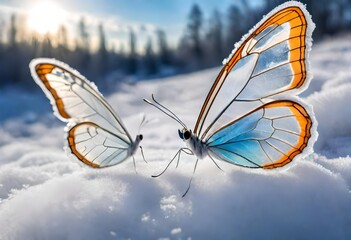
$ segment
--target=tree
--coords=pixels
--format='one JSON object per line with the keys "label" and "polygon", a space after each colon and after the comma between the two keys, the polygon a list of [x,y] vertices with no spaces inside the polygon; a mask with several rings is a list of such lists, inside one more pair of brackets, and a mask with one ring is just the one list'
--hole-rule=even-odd
{"label": "tree", "polygon": [[9,37],[8,41],[9,45],[5,54],[8,58],[6,62],[6,68],[9,76],[8,77],[12,82],[16,84],[20,82],[21,81],[20,76],[21,74],[19,70],[18,72],[18,59],[21,59],[21,55],[17,40],[18,31],[17,24],[17,16],[14,14],[12,14],[10,20]]}
{"label": "tree", "polygon": [[57,33],[58,45],[63,47],[68,48],[68,35],[66,27],[64,25],[60,25]]}
{"label": "tree", "polygon": [[152,42],[150,37],[149,36],[145,49],[144,62],[143,66],[145,67],[146,73],[148,75],[152,75],[156,73],[158,69],[157,70],[157,65],[154,52],[153,51],[152,46]]}
{"label": "tree", "polygon": [[196,63],[195,62],[197,68],[201,67],[203,58],[203,54],[201,38],[201,32],[203,21],[202,11],[201,11],[200,7],[196,4],[194,4],[190,12],[187,27],[187,34],[189,38],[191,46],[190,45],[191,51],[191,53],[194,55]]}
{"label": "tree", "polygon": [[108,68],[109,61],[108,60],[108,54],[106,46],[106,41],[105,32],[102,24],[100,23],[98,27],[99,44],[97,54],[98,55],[97,57],[98,61],[99,69],[98,68],[99,73],[103,74]]}
{"label": "tree", "polygon": [[9,38],[9,45],[11,46],[15,46],[17,43],[17,27],[16,20],[17,18],[15,14],[12,14],[10,20]]}
{"label": "tree", "polygon": [[137,71],[137,61],[136,44],[136,37],[134,31],[131,29],[130,28],[129,35],[129,51],[127,69],[127,73],[131,74],[135,74]]}
{"label": "tree", "polygon": [[87,31],[84,17],[82,17],[79,22],[78,29],[78,38],[77,47],[83,50],[88,51],[89,51],[89,35]]}
{"label": "tree", "polygon": [[44,37],[44,39],[42,43],[41,56],[44,57],[53,57],[52,55],[52,51],[53,45],[52,47],[52,42],[51,38],[49,34],[46,34]]}
{"label": "tree", "polygon": [[170,57],[170,51],[168,47],[165,31],[159,29],[156,33],[157,33],[158,42],[159,50],[159,57],[161,65],[170,65],[171,61]]}
{"label": "tree", "polygon": [[233,45],[240,40],[243,35],[246,31],[245,22],[247,20],[243,14],[241,12],[238,6],[234,5],[231,5],[228,10],[228,24],[226,40],[227,52],[229,52],[233,49]]}
{"label": "tree", "polygon": [[90,67],[91,62],[90,47],[90,38],[87,29],[84,17],[82,17],[79,22],[78,25],[78,32],[76,42],[76,49],[75,53],[77,53],[73,56],[72,57],[72,61],[74,61],[78,69],[86,72]]}
{"label": "tree", "polygon": [[211,65],[215,65],[220,63],[224,56],[223,55],[223,26],[221,18],[221,16],[218,10],[214,10],[214,11],[210,19],[209,25],[209,29],[207,35],[207,41],[208,62]]}
{"label": "tree", "polygon": [[100,23],[98,27],[99,43],[99,45],[98,52],[106,54],[105,53],[107,52],[106,45],[106,41],[105,32],[102,24]]}
{"label": "tree", "polygon": [[5,27],[5,23],[4,20],[0,20],[0,30],[1,28],[0,33],[0,48],[3,47],[3,44],[2,44],[4,40],[4,31],[3,31]]}
{"label": "tree", "polygon": [[68,43],[68,35],[66,27],[64,25],[60,25],[60,26],[57,33],[57,42],[58,40],[57,53],[58,55],[60,60],[65,61],[69,60],[68,59],[69,48]]}

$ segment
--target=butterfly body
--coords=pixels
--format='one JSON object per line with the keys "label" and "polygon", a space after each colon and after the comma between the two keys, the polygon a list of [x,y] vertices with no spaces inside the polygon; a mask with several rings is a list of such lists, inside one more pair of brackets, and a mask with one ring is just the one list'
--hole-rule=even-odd
{"label": "butterfly body", "polygon": [[205,142],[204,142],[195,135],[191,130],[187,129],[183,129],[182,131],[178,130],[179,135],[182,140],[185,141],[185,142],[187,146],[198,159],[202,159],[208,156],[208,147]]}
{"label": "butterfly body", "polygon": [[130,156],[134,155],[139,146],[140,143],[143,139],[143,135],[139,134],[140,135],[137,135],[134,142],[133,141],[129,148],[129,151],[128,152]]}

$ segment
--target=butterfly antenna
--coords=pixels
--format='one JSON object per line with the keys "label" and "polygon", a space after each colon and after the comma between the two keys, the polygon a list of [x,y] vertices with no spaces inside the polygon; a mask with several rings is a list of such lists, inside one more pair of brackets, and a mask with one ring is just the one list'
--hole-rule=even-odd
{"label": "butterfly antenna", "polygon": [[154,96],[154,94],[152,94],[152,98],[155,103],[156,103],[164,109],[166,110],[171,114],[181,123],[182,123],[182,124],[186,129],[186,126],[176,114],[166,107],[159,102],[157,101],[156,100]]}
{"label": "butterfly antenna", "polygon": [[155,100],[154,96],[152,94],[152,98],[154,102],[154,103],[146,99],[142,99],[145,100],[143,101],[155,107],[168,116],[176,121],[184,127],[182,128],[187,128],[185,124],[171,111],[167,108]]}
{"label": "butterfly antenna", "polygon": [[191,186],[192,180],[194,176],[197,166],[198,162],[198,158],[197,158],[193,172],[193,173],[189,182],[188,188],[187,189],[183,195],[182,196],[183,199],[189,191]]}
{"label": "butterfly antenna", "polygon": [[150,121],[146,120],[146,117],[144,113],[142,119],[142,120],[139,126],[138,131],[140,133],[142,127],[148,123]]}

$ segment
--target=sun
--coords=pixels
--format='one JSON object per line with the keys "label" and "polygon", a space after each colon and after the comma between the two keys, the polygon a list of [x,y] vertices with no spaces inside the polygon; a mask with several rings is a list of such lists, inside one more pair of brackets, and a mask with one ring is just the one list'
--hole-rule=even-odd
{"label": "sun", "polygon": [[28,27],[37,32],[41,34],[56,33],[60,25],[65,19],[65,11],[56,4],[49,2],[42,2],[36,4],[33,8],[28,11],[28,16],[27,23]]}

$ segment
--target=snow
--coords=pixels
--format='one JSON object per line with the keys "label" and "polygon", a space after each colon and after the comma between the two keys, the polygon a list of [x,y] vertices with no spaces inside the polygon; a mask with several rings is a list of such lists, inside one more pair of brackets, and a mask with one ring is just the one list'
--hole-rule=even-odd
{"label": "snow", "polygon": [[309,88],[301,95],[314,109],[318,123],[319,138],[315,144],[315,153],[293,162],[286,169],[258,170],[245,169],[218,161],[224,172],[220,171],[208,158],[200,161],[189,192],[185,198],[181,198],[188,185],[196,159],[183,154],[177,170],[174,162],[165,174],[155,179],[150,176],[161,172],[179,148],[184,146],[177,133],[179,124],[143,102],[141,98],[149,98],[153,92],[157,100],[172,110],[189,126],[194,126],[198,112],[219,68],[158,80],[142,81],[132,85],[123,85],[107,99],[116,109],[133,137],[137,134],[143,112],[150,122],[139,131],[145,136],[142,143],[148,163],[144,163],[140,153],[136,154],[138,174],[135,174],[132,159],[116,166],[99,170],[88,168],[67,157],[62,149],[64,145],[64,124],[53,116],[49,102],[41,91],[31,94],[11,89],[0,89],[0,239],[303,239],[351,239],[351,233],[351,121],[351,68],[351,35],[326,40],[313,46],[311,54],[311,70],[314,75]]}

